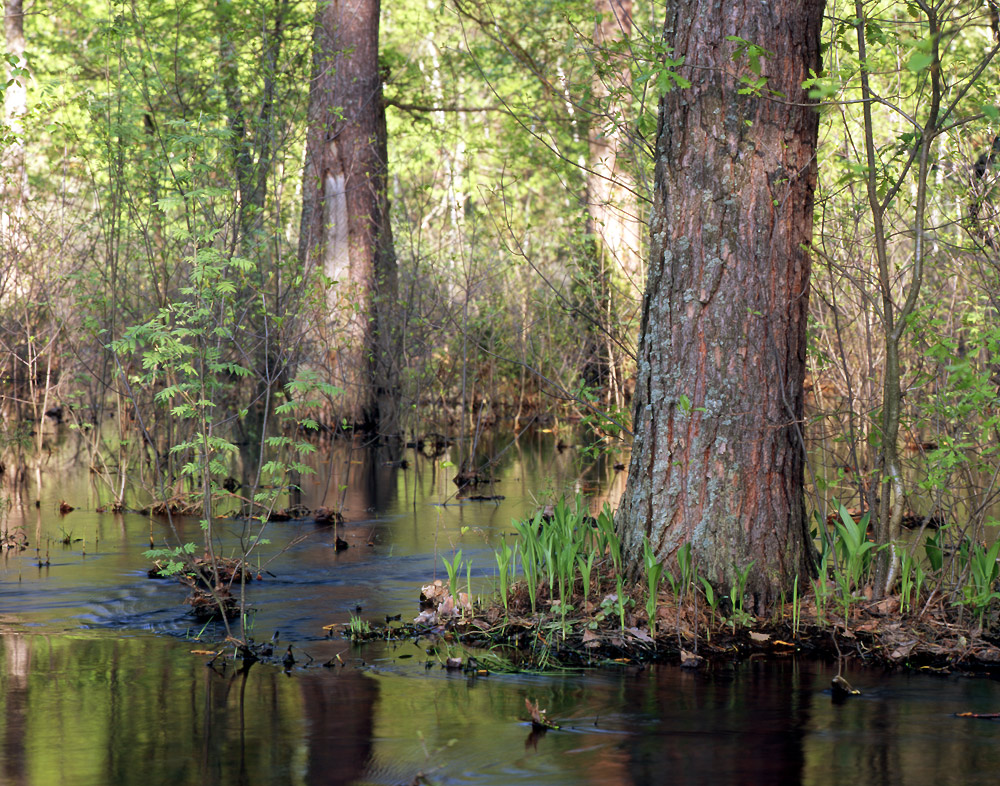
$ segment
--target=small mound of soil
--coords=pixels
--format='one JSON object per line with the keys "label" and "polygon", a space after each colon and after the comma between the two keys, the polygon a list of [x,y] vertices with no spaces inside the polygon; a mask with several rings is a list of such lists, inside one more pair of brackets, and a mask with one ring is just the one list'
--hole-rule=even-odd
{"label": "small mound of soil", "polygon": [[218,588],[214,594],[200,588],[192,588],[192,592],[184,601],[191,606],[191,614],[199,621],[206,622],[216,619],[221,619],[223,615],[229,620],[238,617],[240,609],[237,598],[233,597],[229,591],[224,588]]}

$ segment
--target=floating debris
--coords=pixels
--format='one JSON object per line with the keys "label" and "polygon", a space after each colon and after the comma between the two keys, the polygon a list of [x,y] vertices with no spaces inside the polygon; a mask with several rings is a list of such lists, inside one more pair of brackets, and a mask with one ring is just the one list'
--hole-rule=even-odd
{"label": "floating debris", "polygon": [[27,537],[23,531],[19,529],[12,530],[6,530],[0,531],[0,550],[10,550],[23,551],[28,547],[29,543]]}
{"label": "floating debris", "polygon": [[855,689],[839,674],[832,678],[831,683],[833,699],[838,700],[843,700],[850,696],[856,696],[861,695],[861,691]]}
{"label": "floating debris", "polygon": [[680,651],[680,667],[686,669],[697,669],[703,663],[704,658],[692,652],[682,649]]}
{"label": "floating debris", "polygon": [[316,524],[322,526],[329,526],[344,523],[344,516],[338,511],[324,507],[319,507],[312,513]]}
{"label": "floating debris", "polygon": [[538,700],[532,701],[525,697],[525,703],[534,730],[558,730],[562,727],[546,718],[546,710],[539,709]]}

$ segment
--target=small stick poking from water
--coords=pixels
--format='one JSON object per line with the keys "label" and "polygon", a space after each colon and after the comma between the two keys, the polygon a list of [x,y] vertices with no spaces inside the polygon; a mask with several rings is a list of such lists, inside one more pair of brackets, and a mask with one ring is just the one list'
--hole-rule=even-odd
{"label": "small stick poking from water", "polygon": [[531,717],[532,726],[536,730],[559,730],[560,726],[550,721],[545,716],[547,711],[539,709],[537,699],[533,702],[525,697],[525,705]]}

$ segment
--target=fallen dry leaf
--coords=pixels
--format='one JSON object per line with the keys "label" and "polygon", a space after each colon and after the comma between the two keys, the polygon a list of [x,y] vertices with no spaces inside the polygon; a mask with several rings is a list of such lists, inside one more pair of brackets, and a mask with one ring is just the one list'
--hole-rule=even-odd
{"label": "fallen dry leaf", "polygon": [[899,599],[895,597],[888,597],[875,604],[874,611],[882,615],[888,616],[896,613],[899,609]]}
{"label": "fallen dry leaf", "polygon": [[446,595],[442,600],[438,606],[437,612],[441,617],[452,616],[456,616],[458,612],[457,612],[453,598],[449,595]]}
{"label": "fallen dry leaf", "polygon": [[649,636],[648,631],[635,627],[631,627],[625,631],[640,641],[646,643],[653,643],[653,639]]}
{"label": "fallen dry leaf", "polygon": [[897,661],[908,657],[914,648],[917,642],[913,640],[898,647],[889,654],[890,659]]}
{"label": "fallen dry leaf", "polygon": [[437,580],[432,583],[422,587],[422,594],[425,599],[429,600],[433,600],[441,594],[446,592],[441,581],[442,580]]}
{"label": "fallen dry leaf", "polygon": [[759,643],[767,642],[771,639],[771,635],[769,634],[762,633],[751,631],[749,635],[752,641]]}

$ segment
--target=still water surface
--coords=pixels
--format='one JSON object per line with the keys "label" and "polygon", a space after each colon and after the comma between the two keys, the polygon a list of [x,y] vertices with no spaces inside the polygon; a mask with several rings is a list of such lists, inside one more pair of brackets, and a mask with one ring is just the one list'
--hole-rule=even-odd
{"label": "still water surface", "polygon": [[[304,482],[305,505],[333,504],[346,485],[344,536],[351,548],[337,553],[332,532],[303,522],[271,525],[266,578],[251,588],[257,638],[278,634],[282,648],[291,642],[299,662],[290,674],[259,664],[246,674],[212,671],[193,650],[205,648],[184,608],[182,587],[146,578],[145,548],[166,538],[165,523],[137,515],[96,514],[100,496],[87,472],[56,459],[46,473],[42,507],[15,503],[5,525],[25,527],[33,548],[0,558],[0,703],[0,784],[34,786],[120,784],[410,784],[422,773],[428,784],[657,784],[661,783],[952,784],[993,783],[1000,768],[1000,724],[957,719],[954,712],[1000,712],[1000,684],[991,680],[853,671],[846,675],[865,695],[837,706],[827,690],[836,665],[794,659],[755,661],[695,674],[667,666],[473,678],[444,671],[422,641],[357,648],[339,637],[327,638],[322,626],[346,621],[359,605],[362,617],[415,616],[419,584],[442,574],[440,556],[460,547],[487,591],[492,571],[491,547],[510,529],[510,521],[559,491],[615,498],[624,478],[603,464],[583,464],[573,450],[557,451],[552,436],[536,434],[504,452],[493,492],[506,496],[500,503],[455,502],[447,454],[433,461],[412,456],[408,469],[385,467],[376,455],[332,450],[315,477]],[[525,722],[524,698],[536,700],[563,728],[538,737]],[[49,567],[38,568],[35,543],[49,553]],[[61,498],[79,508],[63,518],[56,511]],[[338,654],[345,666],[320,667]],[[182,522],[194,539],[198,524]]]}

